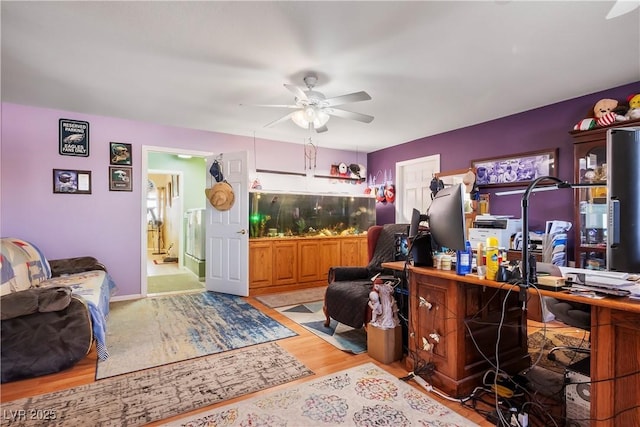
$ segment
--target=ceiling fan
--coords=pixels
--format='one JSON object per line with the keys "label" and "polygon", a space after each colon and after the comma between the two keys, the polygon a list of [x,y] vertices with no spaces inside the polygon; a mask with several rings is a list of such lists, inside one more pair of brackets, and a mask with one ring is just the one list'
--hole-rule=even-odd
{"label": "ceiling fan", "polygon": [[303,79],[307,89],[306,91],[296,85],[284,84],[284,87],[295,95],[294,104],[286,105],[256,105],[263,107],[268,107],[287,108],[295,110],[276,120],[265,125],[265,127],[271,127],[290,119],[297,125],[303,128],[313,130],[319,133],[328,131],[326,124],[332,115],[334,116],[366,123],[370,123],[375,117],[369,115],[348,111],[337,107],[350,103],[364,101],[371,99],[370,95],[363,91],[348,94],[331,98],[327,98],[320,92],[313,90],[317,82],[317,76],[314,74],[309,74]]}

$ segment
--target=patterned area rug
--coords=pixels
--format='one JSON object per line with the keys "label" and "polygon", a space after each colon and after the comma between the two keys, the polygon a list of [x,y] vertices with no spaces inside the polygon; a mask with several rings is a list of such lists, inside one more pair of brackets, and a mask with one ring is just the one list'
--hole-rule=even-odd
{"label": "patterned area rug", "polygon": [[367,363],[358,367],[320,378],[300,385],[292,386],[267,394],[262,394],[256,397],[177,421],[170,425],[193,426],[309,426],[315,425],[336,426],[392,426],[396,427],[415,426],[452,427],[477,425],[432,399],[424,393],[401,381],[371,363]]}
{"label": "patterned area rug", "polygon": [[[2,403],[4,426],[137,426],[164,419],[239,396],[285,383],[314,374],[274,342],[244,349],[208,356],[94,382],[90,384],[48,394]],[[45,414],[49,417],[48,421],[43,418]]]}
{"label": "patterned area rug", "polygon": [[562,334],[554,331],[548,328],[545,334],[539,331],[534,332],[528,336],[528,346],[531,359],[533,364],[540,358],[536,366],[563,374],[567,365],[577,362],[589,356],[588,355],[569,350],[563,350],[555,351],[556,361],[549,360],[547,356],[549,352],[553,347],[562,346],[569,346],[583,348],[589,348],[590,344],[587,337],[583,338],[578,338]]}
{"label": "patterned area rug", "polygon": [[322,300],[314,302],[279,308],[277,310],[284,315],[324,340],[330,343],[341,350],[357,354],[367,352],[367,338],[365,328],[355,329],[337,322],[332,318],[329,327],[324,327],[325,316],[322,310],[323,304]]}
{"label": "patterned area rug", "polygon": [[298,335],[275,320],[248,304],[244,298],[225,294],[210,292],[195,293],[142,299],[133,301],[121,301],[112,303],[107,326],[107,344],[110,356],[107,360],[98,362],[96,380],[174,362],[258,344]]}
{"label": "patterned area rug", "polygon": [[271,308],[278,308],[298,304],[323,300],[327,286],[317,287],[286,292],[265,295],[254,297],[260,302]]}

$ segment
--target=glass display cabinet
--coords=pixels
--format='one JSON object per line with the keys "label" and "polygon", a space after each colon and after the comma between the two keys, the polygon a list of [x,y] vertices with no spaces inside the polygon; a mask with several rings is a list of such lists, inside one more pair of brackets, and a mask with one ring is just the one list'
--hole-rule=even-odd
{"label": "glass display cabinet", "polygon": [[607,170],[606,147],[605,143],[595,142],[591,143],[577,144],[574,148],[577,173],[576,182],[583,184],[602,184],[602,187],[581,188],[576,190],[576,197],[578,205],[576,223],[578,235],[576,235],[576,252],[575,257],[576,267],[600,270],[606,269],[607,225]]}
{"label": "glass display cabinet", "polygon": [[640,120],[632,120],[590,130],[569,132],[574,139],[574,182],[579,183],[601,184],[603,186],[575,189],[574,206],[574,229],[575,267],[599,270],[607,270],[607,215],[608,211],[607,182],[608,173],[606,144],[607,132],[608,128],[619,128],[640,125]]}

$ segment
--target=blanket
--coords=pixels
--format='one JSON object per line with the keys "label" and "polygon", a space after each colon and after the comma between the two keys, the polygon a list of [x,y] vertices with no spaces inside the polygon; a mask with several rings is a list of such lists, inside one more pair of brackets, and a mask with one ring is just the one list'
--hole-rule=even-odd
{"label": "blanket", "polygon": [[42,284],[48,287],[53,286],[66,286],[71,288],[73,295],[82,297],[87,303],[92,321],[92,326],[94,337],[96,341],[96,347],[100,360],[106,360],[108,357],[108,351],[106,343],[106,320],[109,313],[109,302],[111,297],[115,291],[115,284],[109,275],[105,271],[95,270],[87,272],[74,274],[52,278]]}

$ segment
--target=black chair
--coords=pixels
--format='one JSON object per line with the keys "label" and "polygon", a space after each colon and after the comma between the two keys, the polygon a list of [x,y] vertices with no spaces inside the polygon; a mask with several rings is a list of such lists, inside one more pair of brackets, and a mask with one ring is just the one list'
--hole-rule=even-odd
{"label": "black chair", "polygon": [[395,261],[395,233],[402,233],[407,231],[408,224],[387,224],[383,226],[372,226],[368,231],[367,239],[368,243],[369,265],[361,267],[331,267],[328,276],[329,285],[326,290],[323,309],[326,317],[325,326],[329,326],[331,318],[343,324],[356,328],[362,328],[369,321],[371,316],[368,310],[369,294],[372,288],[371,278],[379,273],[393,276],[393,271],[386,271],[381,267],[382,263]]}

